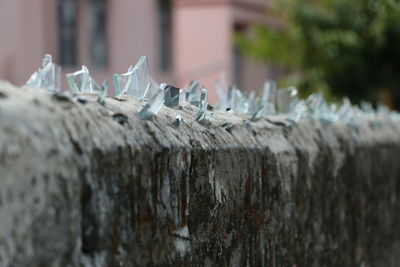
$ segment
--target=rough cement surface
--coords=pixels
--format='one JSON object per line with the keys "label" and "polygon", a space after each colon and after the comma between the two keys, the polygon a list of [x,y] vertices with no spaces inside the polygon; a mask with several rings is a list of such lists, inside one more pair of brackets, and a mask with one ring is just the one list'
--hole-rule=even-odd
{"label": "rough cement surface", "polygon": [[[15,87],[3,82],[0,86],[0,266],[271,266],[400,266],[400,126],[382,118],[378,121],[360,121],[356,128],[340,123],[324,124],[310,120],[289,127],[280,117],[266,117],[251,123],[248,118],[217,112],[212,124],[204,125],[194,122],[195,111],[192,107],[176,110],[164,107],[154,121],[141,121],[136,114],[143,105],[128,96],[125,102],[107,98],[104,106],[98,104],[93,96],[84,96],[89,100],[85,105],[70,98],[57,98],[41,90]],[[178,113],[184,118],[179,128],[172,123]],[[232,123],[227,127],[220,126],[227,122]]]}

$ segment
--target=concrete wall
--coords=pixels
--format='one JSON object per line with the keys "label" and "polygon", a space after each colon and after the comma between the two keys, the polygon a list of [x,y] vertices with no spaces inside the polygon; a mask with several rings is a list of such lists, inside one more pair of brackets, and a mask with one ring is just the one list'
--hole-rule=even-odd
{"label": "concrete wall", "polygon": [[[189,81],[197,79],[208,88],[213,88],[213,82],[218,79],[221,72],[225,72],[228,80],[231,81],[232,51],[232,11],[230,7],[226,5],[219,6],[209,5],[192,7],[192,6],[181,5],[175,7],[174,22],[176,52],[174,56],[174,65],[177,85],[183,87],[187,87]],[[214,90],[210,90],[210,99],[216,99]]]}
{"label": "concrete wall", "polygon": [[[201,125],[193,120],[196,111],[190,106],[177,110],[164,107],[153,121],[141,121],[136,114],[143,104],[129,98],[124,101],[108,98],[104,106],[97,103],[94,96],[85,96],[90,102],[82,104],[70,98],[58,98],[40,90],[17,88],[1,82],[0,90],[0,266],[299,266],[400,266],[400,164],[400,125],[382,118],[374,121],[360,120],[355,127],[341,123],[325,124],[314,121],[305,121],[292,126],[279,117],[264,117],[256,122],[250,122],[247,117],[217,112],[213,122]],[[172,123],[178,113],[183,116],[183,123],[178,127]]]}

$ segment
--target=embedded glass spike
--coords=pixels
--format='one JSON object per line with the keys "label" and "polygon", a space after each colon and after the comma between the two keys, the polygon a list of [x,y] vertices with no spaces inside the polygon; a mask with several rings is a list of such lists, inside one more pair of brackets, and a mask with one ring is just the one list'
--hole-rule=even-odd
{"label": "embedded glass spike", "polygon": [[222,110],[225,111],[227,107],[227,88],[225,74],[222,72],[219,79],[218,80],[214,82],[214,86],[216,93],[218,102],[217,107],[218,110]]}
{"label": "embedded glass spike", "polygon": [[287,88],[279,89],[277,95],[277,104],[279,113],[281,113],[285,114],[290,113],[294,106],[298,101],[297,94],[297,89],[293,87],[291,87]]}
{"label": "embedded glass spike", "polygon": [[206,119],[206,114],[208,105],[207,90],[204,88],[203,88],[201,93],[199,105],[197,114],[196,119],[197,121],[201,121],[205,119]]}
{"label": "embedded glass spike", "polygon": [[52,91],[60,91],[60,67],[52,62],[52,56],[46,53],[42,61],[42,64],[38,71],[32,74],[30,78],[26,83],[27,86],[46,89]]}
{"label": "embedded glass spike", "polygon": [[294,104],[294,105],[289,115],[288,114],[288,119],[296,123],[300,121],[301,119],[307,115],[308,108],[304,100],[301,100]]}
{"label": "embedded glass spike", "polygon": [[181,115],[177,115],[174,121],[174,125],[179,126],[181,123],[183,119],[182,119]]}
{"label": "embedded glass spike", "polygon": [[264,111],[265,106],[264,105],[260,105],[255,112],[254,111],[250,120],[253,121],[257,121],[262,115]]}
{"label": "embedded glass spike", "polygon": [[81,70],[77,71],[73,73],[66,74],[66,76],[67,82],[73,94],[75,95],[79,93],[88,93],[92,90],[90,89],[91,85],[91,80],[88,68],[87,67],[83,65]]}
{"label": "embedded glass spike", "polygon": [[323,105],[323,98],[322,94],[318,93],[314,93],[307,97],[306,102],[307,105],[311,114],[316,114],[317,116],[320,112]]}
{"label": "embedded glass spike", "polygon": [[353,123],[354,121],[354,112],[353,107],[349,99],[347,98],[343,98],[343,100],[342,104],[338,110],[337,113],[337,115],[339,119],[349,123]]}
{"label": "embedded glass spike", "polygon": [[174,107],[179,105],[180,89],[169,85],[168,84],[165,88],[165,102],[164,104],[169,107]]}
{"label": "embedded glass spike", "polygon": [[263,113],[267,115],[271,115],[276,113],[277,93],[277,86],[275,82],[273,81],[267,80],[264,85],[262,94],[261,103],[264,107],[264,109]]}
{"label": "embedded glass spike", "polygon": [[146,56],[142,56],[134,67],[129,67],[128,72],[123,74],[114,74],[113,77],[114,85],[116,89],[116,97],[123,95],[121,94],[126,94],[134,96],[139,99],[148,100],[158,91],[159,87],[157,83],[151,77]]}
{"label": "embedded glass spike", "polygon": [[73,73],[66,74],[66,78],[69,86],[73,94],[75,95],[79,93],[96,94],[100,94],[104,91],[101,86],[98,85],[91,77],[88,68],[84,65],[83,65],[81,70],[77,71]]}
{"label": "embedded glass spike", "polygon": [[182,107],[185,105],[186,99],[186,94],[185,90],[181,89],[179,91],[179,106]]}
{"label": "embedded glass spike", "polygon": [[165,89],[167,86],[167,84],[161,84],[160,87],[141,110],[140,110],[139,114],[140,118],[144,120],[148,120],[152,118],[157,115],[161,108],[164,103],[164,99]]}
{"label": "embedded glass spike", "polygon": [[234,86],[229,86],[227,95],[226,106],[226,111],[231,111],[233,107],[235,88]]}
{"label": "embedded glass spike", "polygon": [[105,99],[107,96],[108,88],[109,86],[108,81],[104,81],[103,84],[100,89],[99,95],[97,99],[97,100],[100,104],[104,104],[105,100]]}
{"label": "embedded glass spike", "polygon": [[331,123],[331,122],[336,120],[337,116],[336,115],[337,106],[333,104],[329,105],[323,100],[322,104],[319,110],[319,115],[314,116],[319,119],[322,122],[327,123]]}
{"label": "embedded glass spike", "polygon": [[362,111],[364,116],[371,119],[377,115],[376,111],[373,106],[370,102],[363,101],[361,101],[360,105],[361,111]]}
{"label": "embedded glass spike", "polygon": [[187,101],[191,104],[197,106],[199,105],[199,102],[201,94],[201,87],[199,82],[197,81],[192,81],[189,86],[188,90],[186,92],[186,101]]}
{"label": "embedded glass spike", "polygon": [[256,102],[255,91],[251,91],[247,98],[248,112],[246,113],[251,114],[253,114],[258,111],[259,107]]}
{"label": "embedded glass spike", "polygon": [[387,106],[381,103],[380,104],[379,103],[376,111],[377,115],[385,116],[388,117],[392,115],[390,110],[387,107]]}
{"label": "embedded glass spike", "polygon": [[204,118],[204,120],[212,121],[214,117],[214,112],[212,112],[206,111]]}
{"label": "embedded glass spike", "polygon": [[249,109],[249,105],[248,101],[246,97],[240,90],[235,87],[233,87],[232,92],[233,98],[232,96],[231,103],[231,110],[232,108],[233,112],[238,113],[247,114]]}

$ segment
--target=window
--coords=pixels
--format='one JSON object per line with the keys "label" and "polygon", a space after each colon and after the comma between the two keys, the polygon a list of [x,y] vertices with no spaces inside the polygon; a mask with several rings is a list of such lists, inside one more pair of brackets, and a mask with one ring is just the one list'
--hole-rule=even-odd
{"label": "window", "polygon": [[77,34],[77,5],[76,0],[57,0],[58,37],[58,45],[59,61],[62,66],[71,67],[76,65],[77,61],[77,42],[76,38]]}
{"label": "window", "polygon": [[172,62],[172,13],[171,0],[158,0],[158,6],[159,28],[159,39],[160,37],[159,43],[160,65],[161,71],[167,72],[171,70]]}
{"label": "window", "polygon": [[243,70],[243,59],[242,54],[239,48],[235,45],[234,44],[233,51],[233,67],[234,83],[240,88],[242,85],[242,80],[241,78]]}
{"label": "window", "polygon": [[89,48],[91,64],[93,67],[100,68],[105,68],[108,62],[106,34],[107,30],[106,26],[107,24],[106,7],[107,9],[106,0],[89,0],[89,9],[88,7],[89,15],[88,20],[89,26],[89,35],[90,41]]}

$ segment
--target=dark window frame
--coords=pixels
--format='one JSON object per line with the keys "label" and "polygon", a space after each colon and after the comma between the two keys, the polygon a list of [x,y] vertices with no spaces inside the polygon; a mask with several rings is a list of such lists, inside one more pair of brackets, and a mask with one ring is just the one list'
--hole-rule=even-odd
{"label": "dark window frame", "polygon": [[89,28],[89,53],[91,65],[93,68],[102,69],[106,68],[108,65],[108,43],[107,39],[108,31],[108,17],[107,10],[108,0],[88,0],[88,21],[87,21]]}
{"label": "dark window frame", "polygon": [[60,65],[64,67],[73,67],[77,65],[78,57],[78,46],[77,42],[78,30],[77,24],[78,16],[78,5],[77,0],[57,0],[57,29],[58,51],[58,60]]}
{"label": "dark window frame", "polygon": [[158,7],[159,33],[159,62],[160,70],[164,72],[168,72],[172,70],[172,0],[158,0]]}

